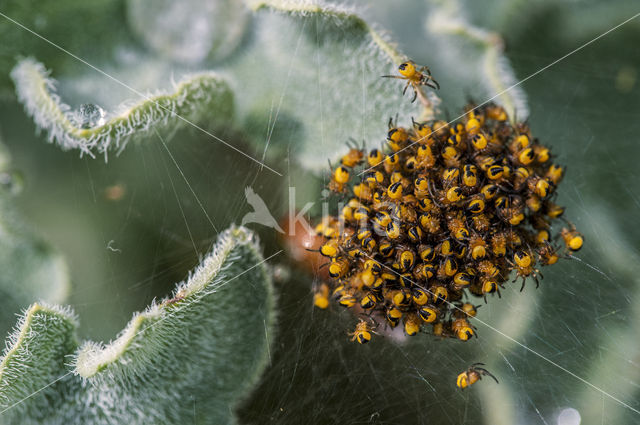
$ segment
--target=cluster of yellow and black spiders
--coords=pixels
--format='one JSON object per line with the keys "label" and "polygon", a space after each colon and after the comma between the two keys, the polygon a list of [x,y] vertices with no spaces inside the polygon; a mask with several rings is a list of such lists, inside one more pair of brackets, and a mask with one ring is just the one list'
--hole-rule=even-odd
{"label": "cluster of yellow and black spiders", "polygon": [[[361,344],[370,341],[378,326],[396,327],[401,324],[409,337],[430,328],[432,334],[466,341],[476,334],[470,319],[476,315],[477,306],[468,301],[470,296],[481,297],[498,294],[512,272],[517,280],[531,278],[538,287],[539,266],[554,265],[559,258],[582,248],[583,238],[563,217],[564,208],[553,202],[564,171],[562,167],[553,163],[550,150],[533,137],[527,123],[511,123],[505,109],[491,103],[478,107],[468,104],[464,117],[455,124],[438,121],[411,124],[411,128],[401,128],[391,120],[384,148],[368,151],[353,146],[332,172],[328,188],[340,198],[338,215],[323,217],[315,231],[325,239],[319,251],[326,258],[330,281],[317,287],[313,303],[320,308],[327,308],[332,297],[338,304],[368,316],[367,320],[360,320],[350,335]],[[562,230],[554,232],[553,221],[563,221]]]}

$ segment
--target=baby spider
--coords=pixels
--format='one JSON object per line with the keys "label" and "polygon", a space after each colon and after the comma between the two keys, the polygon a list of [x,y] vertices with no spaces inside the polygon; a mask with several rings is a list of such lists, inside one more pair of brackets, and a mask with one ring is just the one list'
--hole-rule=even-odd
{"label": "baby spider", "polygon": [[520,291],[524,289],[527,276],[528,277],[532,277],[536,284],[537,289],[539,286],[538,276],[543,277],[539,270],[535,268],[535,258],[530,251],[518,250],[513,257],[513,262],[508,259],[506,259],[511,266],[510,268],[516,271],[516,276],[513,281],[514,283],[518,278],[522,278],[522,285]]}
{"label": "baby spider", "polygon": [[564,241],[568,252],[571,253],[575,252],[581,249],[584,241],[584,237],[580,233],[576,231],[575,226],[571,224],[570,229],[564,228],[561,231],[560,235]]}
{"label": "baby spider", "polygon": [[338,166],[334,171],[332,166],[330,161],[329,164],[331,171],[331,179],[328,185],[329,190],[336,193],[347,193],[347,185],[349,181],[350,177],[350,173],[349,169],[343,165]]}
{"label": "baby spider", "polygon": [[484,366],[484,363],[473,363],[467,370],[463,372],[458,375],[456,384],[461,390],[472,385],[476,382],[481,379],[483,375],[492,377],[497,383],[499,383],[496,377],[489,372],[485,369],[477,366]]}
{"label": "baby spider", "polygon": [[352,337],[351,341],[356,341],[361,344],[364,344],[370,341],[373,333],[375,334],[374,327],[370,326],[365,320],[360,319],[359,323],[357,324],[354,332],[347,334]]}
{"label": "baby spider", "polygon": [[556,263],[560,257],[557,253],[560,248],[554,248],[550,243],[546,242],[541,245],[537,250],[538,255],[540,263],[544,266],[548,265],[552,265]]}
{"label": "baby spider", "polygon": [[363,160],[364,156],[364,141],[362,147],[359,147],[353,138],[348,140],[347,145],[350,149],[341,159],[340,163],[344,166],[351,168],[358,166]]}
{"label": "baby spider", "polygon": [[409,85],[413,88],[414,92],[412,103],[417,99],[419,87],[424,85],[434,89],[440,89],[439,84],[433,78],[428,67],[424,66],[418,69],[413,61],[408,61],[399,65],[398,70],[400,76],[390,75],[384,75],[383,78],[392,78],[406,80],[407,82],[402,92],[404,96]]}

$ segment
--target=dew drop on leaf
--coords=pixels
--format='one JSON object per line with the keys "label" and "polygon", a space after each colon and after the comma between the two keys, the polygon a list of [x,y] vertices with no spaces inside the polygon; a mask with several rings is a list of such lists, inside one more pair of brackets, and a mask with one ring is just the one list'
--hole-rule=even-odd
{"label": "dew drop on leaf", "polygon": [[76,120],[79,126],[84,129],[88,129],[94,127],[104,125],[105,121],[105,117],[106,113],[100,106],[88,103],[80,105],[80,106],[76,112]]}

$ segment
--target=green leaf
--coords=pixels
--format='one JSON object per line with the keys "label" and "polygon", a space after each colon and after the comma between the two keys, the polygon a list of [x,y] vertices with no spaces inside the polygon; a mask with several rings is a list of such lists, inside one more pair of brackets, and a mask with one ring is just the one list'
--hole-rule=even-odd
{"label": "green leaf", "polygon": [[178,286],[171,298],[151,306],[144,312],[136,315],[116,339],[105,345],[86,341],[78,350],[75,341],[75,320],[67,310],[35,304],[28,310],[11,338],[0,368],[0,418],[7,423],[90,423],[94,424],[137,423],[171,424],[192,422],[217,424],[233,422],[233,407],[256,382],[268,359],[270,337],[274,323],[274,299],[271,281],[254,235],[245,228],[231,228],[222,235],[212,251],[186,281]]}
{"label": "green leaf", "polygon": [[[377,147],[386,133],[389,118],[399,114],[404,125],[410,125],[410,116],[418,119],[425,114],[420,102],[411,103],[411,89],[404,99],[401,92],[404,82],[380,77],[385,74],[397,74],[397,66],[406,59],[389,40],[386,35],[373,28],[360,17],[344,7],[326,5],[321,2],[311,2],[270,0],[248,2],[255,12],[253,23],[253,38],[242,55],[228,69],[235,77],[233,85],[240,111],[243,115],[243,129],[251,132],[262,150],[273,157],[280,156],[291,148],[291,152],[306,170],[326,169],[326,158],[334,158],[347,149],[345,143],[350,137]],[[426,112],[426,116],[432,115],[437,98],[430,90],[428,96],[432,103]]]}
{"label": "green leaf", "polygon": [[230,0],[217,0],[213,1],[193,0],[177,2],[167,0],[163,1],[151,0],[127,0],[126,5],[128,22],[134,34],[141,38],[146,46],[170,60],[196,63],[209,58],[218,61],[225,58],[237,48],[245,35],[248,22],[248,11],[242,2]]}
{"label": "green leaf", "polygon": [[[3,423],[16,423],[18,418],[24,423],[32,423],[45,420],[50,414],[50,408],[62,407],[59,398],[55,400],[46,396],[49,390],[60,387],[68,381],[71,374],[66,371],[66,357],[77,345],[75,330],[77,323],[72,311],[60,307],[43,304],[33,304],[20,319],[13,334],[9,336],[7,348],[0,364],[0,417]],[[44,391],[38,391],[46,387]],[[37,392],[37,396],[31,395]]]}
{"label": "green leaf", "polygon": [[[607,331],[599,335],[598,345],[599,355],[592,358],[588,370],[587,381],[592,385],[633,406],[637,398],[637,383],[640,378],[640,370],[636,367],[629,367],[630,361],[621,361],[621,359],[637,359],[640,355],[640,343],[637,338],[640,319],[640,259],[635,248],[629,241],[628,232],[621,229],[612,218],[614,212],[603,207],[590,199],[586,199],[591,205],[585,226],[592,229],[598,229],[600,239],[598,244],[594,244],[598,257],[621,277],[623,281],[632,282],[627,295],[629,300],[628,319],[617,326],[607,327]],[[604,417],[603,406],[603,394],[586,385],[581,390],[578,409],[585,417]],[[608,403],[606,415],[608,423],[625,423],[625,414],[633,414],[626,406],[619,403]],[[617,310],[611,310],[607,316],[616,314]]]}
{"label": "green leaf", "polygon": [[14,208],[14,199],[4,191],[0,191],[0,268],[1,272],[0,277],[0,323],[5,325],[13,322],[15,313],[26,307],[35,299],[40,299],[52,302],[63,302],[68,294],[70,284],[68,270],[63,258],[38,236],[22,221],[21,216]]}
{"label": "green leaf", "polygon": [[174,130],[207,117],[208,125],[220,124],[229,120],[233,113],[233,96],[227,85],[218,75],[209,72],[197,74],[187,77],[177,85],[172,93],[149,96],[142,95],[143,100],[130,107],[122,106],[116,111],[104,113],[100,108],[94,109],[94,115],[92,119],[81,112],[72,112],[70,107],[62,102],[60,98],[55,92],[55,81],[50,78],[43,65],[32,59],[23,59],[12,71],[11,76],[16,85],[18,99],[23,103],[28,114],[32,116],[37,125],[48,132],[50,141],[54,141],[64,149],[77,149],[92,156],[96,153],[107,155],[110,150],[121,151],[131,139],[142,136],[156,129],[167,129]]}
{"label": "green leaf", "polygon": [[[324,158],[335,156],[347,149],[345,142],[351,138],[376,146],[386,132],[388,119],[398,115],[403,117],[399,125],[410,125],[411,117],[421,120],[433,117],[439,100],[432,90],[421,90],[418,102],[410,103],[411,89],[404,99],[401,93],[405,81],[380,78],[384,74],[397,74],[397,66],[407,59],[384,34],[347,9],[318,2],[254,1],[249,3],[254,12],[250,40],[223,67],[230,75],[241,118],[240,127],[257,141],[264,156],[279,157],[286,151],[293,155],[305,169],[317,170],[325,168]],[[19,99],[39,126],[64,149],[76,148],[87,154],[104,153],[111,149],[121,151],[130,139],[162,124],[172,131],[181,122],[172,111],[194,122],[206,115],[228,125],[233,108],[231,90],[213,74],[207,72],[191,78],[178,86],[175,93],[154,98],[159,105],[147,99],[130,108],[120,107],[114,112],[107,112],[104,124],[99,109],[94,109],[95,120],[87,120],[60,101],[54,90],[54,84],[43,66],[30,59],[21,61],[12,72]],[[179,62],[202,62],[205,56],[218,58],[232,51],[244,36],[244,24],[231,26],[235,32],[225,31],[230,21],[242,23],[242,10],[232,8],[221,1],[216,7],[227,10],[233,18],[223,19],[216,13],[218,27],[207,25],[207,35],[198,35],[197,24],[207,12],[183,6],[162,8],[150,14],[143,0],[132,0],[128,5],[129,21],[134,32],[156,51]],[[123,89],[105,90],[112,82],[77,72],[63,75],[65,93],[70,94],[73,100],[89,99],[113,106],[113,98]],[[137,65],[126,59],[127,55],[141,56],[141,62],[155,63],[156,59],[133,49],[129,53],[120,51],[109,65],[109,75],[115,75],[121,81],[134,81],[146,72],[135,72]],[[182,63],[173,68],[161,63],[145,83],[149,87],[167,80],[169,75],[181,67]],[[161,25],[169,16],[188,23],[192,31],[174,31]],[[128,83],[135,93],[141,84]],[[195,45],[192,40],[197,39],[203,45]]]}
{"label": "green leaf", "polygon": [[20,183],[21,176],[10,169],[10,158],[5,146],[0,143],[0,271],[0,332],[6,332],[15,319],[15,314],[28,306],[36,299],[56,303],[63,302],[67,297],[70,286],[70,281],[67,265],[60,254],[30,228],[22,219],[23,215],[15,209],[15,193]]}
{"label": "green leaf", "polygon": [[465,16],[464,9],[457,0],[429,0],[430,9],[425,26],[427,35],[432,42],[428,43],[440,53],[438,57],[441,66],[448,70],[442,82],[443,87],[448,90],[454,86],[463,91],[454,104],[459,105],[466,101],[465,97],[469,95],[481,102],[491,99],[505,108],[510,116],[523,120],[528,117],[528,107],[525,92],[519,87],[514,85],[518,81],[508,59],[504,54],[504,42],[500,34],[473,25]]}
{"label": "green leaf", "polygon": [[[77,60],[55,48],[44,39],[56,44],[93,63],[107,59],[112,55],[116,46],[132,44],[132,40],[129,36],[126,26],[116,23],[123,19],[121,2],[112,0],[93,0],[89,2],[74,0],[62,0],[54,2],[42,2],[38,0],[3,0],[0,9],[0,67],[0,93],[8,92],[11,88],[9,73],[16,63],[16,57],[31,55],[36,56],[60,73],[67,73],[75,71],[78,64]],[[28,31],[33,31],[42,37],[33,34]]]}
{"label": "green leaf", "polygon": [[587,42],[595,36],[609,30],[638,13],[638,3],[634,0],[614,0],[607,2],[603,2],[596,0],[582,0],[578,2],[561,2],[550,0],[491,0],[483,2],[464,0],[464,6],[477,21],[504,34],[509,34],[510,39],[525,37],[530,28],[541,21],[550,28],[562,25],[562,31],[558,31],[557,36],[565,42],[572,44]]}

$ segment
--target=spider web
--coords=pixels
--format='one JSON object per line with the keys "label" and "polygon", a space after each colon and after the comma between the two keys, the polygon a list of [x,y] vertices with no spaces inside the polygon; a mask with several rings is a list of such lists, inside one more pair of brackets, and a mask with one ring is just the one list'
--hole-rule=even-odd
{"label": "spider web", "polygon": [[[557,200],[587,239],[577,258],[546,269],[539,289],[530,283],[521,294],[518,285],[508,285],[501,299],[494,298],[480,308],[478,318],[543,356],[536,355],[478,322],[478,338],[465,343],[424,336],[396,339],[375,336],[369,345],[352,344],[346,336],[358,319],[333,304],[327,311],[313,309],[311,287],[318,277],[290,262],[277,265],[285,277],[277,281],[279,319],[267,369],[259,386],[239,410],[242,423],[350,423],[555,424],[600,423],[638,423],[638,414],[550,363],[554,362],[635,409],[639,409],[640,343],[636,340],[640,323],[640,228],[636,225],[640,203],[638,99],[640,58],[632,42],[639,33],[638,25],[622,28],[526,83],[532,132],[551,148],[558,162],[568,167]],[[164,147],[161,142],[132,146],[108,164],[63,153],[40,138],[17,104],[6,100],[0,106],[4,136],[13,155],[15,167],[30,177],[20,202],[23,212],[67,257],[75,281],[69,302],[82,319],[81,336],[109,340],[127,323],[133,311],[141,310],[154,298],[168,294],[209,248],[216,235],[209,218],[219,230],[239,221],[248,210],[243,189],[251,184],[277,218],[287,213],[288,186],[296,187],[299,202],[318,201],[317,179],[297,168],[293,157],[284,156],[278,170],[288,170],[284,181],[235,153],[216,146],[196,131],[181,131]],[[518,76],[527,76],[576,47],[576,41],[563,38],[561,17],[536,18],[514,36],[506,35],[509,58]],[[395,33],[407,52],[417,63],[426,63],[430,56],[411,35],[410,26],[423,25],[409,9],[377,3],[372,4],[368,13]],[[500,379],[499,385],[487,378],[463,393],[454,387],[456,375],[478,360]],[[445,105],[455,112],[473,87],[444,87]],[[256,225],[268,255],[280,249],[279,234]],[[294,131],[284,119],[263,130],[266,141]],[[316,83],[314,104],[322,121],[323,95],[329,89]],[[185,402],[206,403],[194,394],[185,394]],[[119,200],[109,195],[115,186],[125,191]],[[434,75],[445,72],[435,63],[428,63]],[[233,140],[240,138],[230,131],[219,136]]]}

